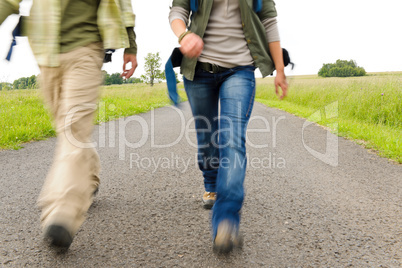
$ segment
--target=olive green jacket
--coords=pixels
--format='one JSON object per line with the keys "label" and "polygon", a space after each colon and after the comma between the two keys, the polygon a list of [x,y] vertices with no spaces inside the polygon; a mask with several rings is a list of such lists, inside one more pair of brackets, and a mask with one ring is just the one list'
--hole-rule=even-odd
{"label": "olive green jacket", "polygon": [[[260,69],[263,77],[270,75],[274,70],[274,65],[269,53],[268,41],[267,41],[265,29],[261,22],[266,19],[276,17],[277,15],[274,0],[263,0],[262,10],[257,13],[254,12],[253,7],[253,0],[239,0],[239,4],[241,13],[242,24],[247,42],[256,67]],[[213,0],[199,0],[199,7],[197,12],[193,15],[189,29],[189,30],[203,38],[210,16],[213,4]],[[193,80],[194,77],[197,58],[191,59],[183,56],[181,67],[182,74],[189,80]],[[190,4],[190,0],[173,0],[173,6],[181,7],[191,12]]]}

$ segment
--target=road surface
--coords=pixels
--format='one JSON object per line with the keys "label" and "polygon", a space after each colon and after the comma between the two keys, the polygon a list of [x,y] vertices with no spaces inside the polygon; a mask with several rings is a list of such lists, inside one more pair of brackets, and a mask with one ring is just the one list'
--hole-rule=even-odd
{"label": "road surface", "polygon": [[244,235],[244,248],[233,252],[228,256],[213,255],[210,228],[210,212],[202,208],[203,185],[201,175],[196,165],[195,133],[188,104],[184,103],[183,113],[169,107],[97,126],[94,134],[102,164],[100,191],[88,213],[88,217],[78,233],[67,253],[56,252],[44,244],[39,226],[39,212],[36,203],[44,178],[51,163],[56,139],[30,143],[19,151],[0,151],[0,266],[11,267],[266,267],[402,267],[402,166],[390,162],[345,139],[330,134],[323,128],[287,113],[256,103],[250,124],[248,139],[248,168],[246,180],[246,197],[243,209],[241,230]]}

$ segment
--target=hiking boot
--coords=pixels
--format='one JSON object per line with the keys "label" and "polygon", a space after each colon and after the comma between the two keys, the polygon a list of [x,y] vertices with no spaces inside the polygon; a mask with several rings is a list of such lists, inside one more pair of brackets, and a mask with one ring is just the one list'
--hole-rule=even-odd
{"label": "hiking boot", "polygon": [[211,209],[213,206],[216,200],[216,192],[205,192],[202,198],[204,208],[207,209]]}
{"label": "hiking boot", "polygon": [[213,250],[215,253],[222,254],[227,254],[231,252],[234,248],[241,248],[243,245],[243,239],[238,230],[231,222],[227,220],[223,220],[218,226],[218,228],[216,236],[213,243]]}
{"label": "hiking boot", "polygon": [[50,244],[52,246],[60,248],[68,249],[70,246],[72,242],[73,238],[69,231],[67,229],[60,225],[52,224],[47,227],[44,234],[45,238]]}

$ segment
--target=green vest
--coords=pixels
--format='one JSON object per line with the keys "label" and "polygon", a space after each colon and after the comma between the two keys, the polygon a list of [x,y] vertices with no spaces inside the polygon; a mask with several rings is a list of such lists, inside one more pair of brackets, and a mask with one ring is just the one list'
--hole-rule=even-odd
{"label": "green vest", "polygon": [[[253,0],[239,0],[239,4],[241,13],[242,24],[245,37],[247,41],[249,49],[254,60],[255,66],[260,69],[263,77],[270,75],[274,70],[274,64],[269,54],[269,48],[265,29],[261,22],[263,20],[277,16],[274,0],[263,0],[262,11],[256,14],[253,9]],[[213,0],[199,0],[199,7],[197,12],[192,16],[191,23],[189,30],[203,38],[208,23],[212,8]],[[193,80],[194,77],[197,58],[191,59],[184,56],[181,65],[181,73],[189,80]],[[173,0],[173,6],[178,6],[190,11],[190,0]]]}

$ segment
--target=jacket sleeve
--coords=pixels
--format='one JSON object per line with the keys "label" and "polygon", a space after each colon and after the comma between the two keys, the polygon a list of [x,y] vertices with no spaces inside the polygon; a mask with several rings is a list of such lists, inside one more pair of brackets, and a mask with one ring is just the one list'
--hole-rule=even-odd
{"label": "jacket sleeve", "polygon": [[135,55],[137,54],[137,50],[136,35],[133,27],[128,27],[126,28],[130,45],[130,48],[126,48],[124,52],[126,54],[131,54]]}
{"label": "jacket sleeve", "polygon": [[272,0],[263,0],[263,6],[261,12],[258,13],[258,15],[261,21],[263,21],[269,18],[273,18],[277,16],[277,12],[275,6],[275,2]]}
{"label": "jacket sleeve", "polygon": [[266,34],[268,43],[279,41],[280,41],[279,31],[277,26],[277,22],[276,18],[270,18],[263,20],[262,23],[266,31]]}
{"label": "jacket sleeve", "polygon": [[173,0],[173,2],[172,6],[175,7],[180,7],[185,9],[186,10],[190,11],[190,0]]}
{"label": "jacket sleeve", "polygon": [[19,12],[19,2],[21,1],[16,1],[0,0],[0,25],[4,22],[9,15],[14,14],[18,14]]}
{"label": "jacket sleeve", "polygon": [[189,16],[189,11],[183,8],[176,6],[175,6],[171,8],[169,15],[169,23],[172,24],[173,20],[178,19],[182,20],[185,24],[186,25],[188,24]]}
{"label": "jacket sleeve", "polygon": [[129,27],[134,27],[135,25],[135,15],[134,15],[132,7],[131,2],[130,0],[120,0],[120,7],[122,20],[126,28]]}
{"label": "jacket sleeve", "polygon": [[120,0],[120,5],[122,20],[126,28],[129,41],[130,45],[130,47],[125,49],[124,53],[128,54],[132,54],[136,55],[137,53],[136,35],[134,30],[135,22],[135,15],[132,8],[131,1],[129,0]]}

